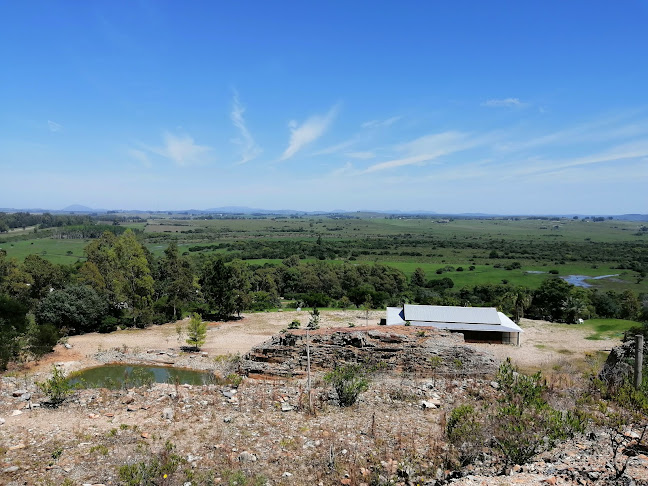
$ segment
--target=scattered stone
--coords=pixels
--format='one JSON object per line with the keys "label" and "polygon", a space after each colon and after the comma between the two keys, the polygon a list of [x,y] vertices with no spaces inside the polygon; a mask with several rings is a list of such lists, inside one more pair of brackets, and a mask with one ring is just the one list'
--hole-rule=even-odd
{"label": "scattered stone", "polygon": [[20,397],[21,400],[28,401],[31,399],[31,393],[25,392],[27,393],[22,394]]}
{"label": "scattered stone", "polygon": [[12,473],[17,471],[21,468],[18,466],[11,466],[4,469],[3,468],[3,473]]}
{"label": "scattered stone", "polygon": [[424,400],[422,401],[421,402],[421,407],[424,409],[434,409],[438,408],[436,404],[432,401],[428,401]]}
{"label": "scattered stone", "polygon": [[293,476],[293,474],[287,471],[282,474],[282,477],[288,478]]}
{"label": "scattered stone", "polygon": [[288,412],[293,410],[295,408],[286,402],[282,402],[281,407],[282,412]]}
{"label": "scattered stone", "polygon": [[172,408],[165,408],[162,413],[162,418],[168,420],[173,420],[174,416],[174,412]]}
{"label": "scattered stone", "polygon": [[68,349],[72,349],[73,346],[72,345],[68,343],[65,343],[63,344],[64,348]]}
{"label": "scattered stone", "polygon": [[13,410],[11,415],[14,416],[21,415],[23,412],[19,410]]}
{"label": "scattered stone", "polygon": [[244,451],[239,454],[238,459],[241,462],[256,462],[258,457],[254,454],[247,451]]}
{"label": "scattered stone", "polygon": [[222,393],[225,397],[229,398],[233,398],[236,394],[237,392],[238,391],[234,389],[231,389],[227,390],[223,390]]}
{"label": "scattered stone", "polygon": [[131,395],[129,395],[125,397],[122,402],[124,404],[130,404],[134,402],[135,400],[135,398]]}
{"label": "scattered stone", "polygon": [[106,413],[103,415],[107,417],[110,418],[114,417],[114,413]]}
{"label": "scattered stone", "polygon": [[224,417],[223,420],[224,423],[230,423],[232,422],[232,418],[228,416],[229,417]]}
{"label": "scattered stone", "polygon": [[499,389],[499,383],[495,381],[491,381],[490,384],[491,387],[495,389]]}
{"label": "scattered stone", "polygon": [[143,432],[141,435],[142,438],[147,439],[150,437],[150,434],[146,432]]}
{"label": "scattered stone", "polygon": [[1,417],[0,418],[0,425],[3,425],[5,423],[5,419]]}
{"label": "scattered stone", "polygon": [[28,393],[28,391],[24,389],[21,389],[13,391],[12,396],[15,397],[20,397],[23,395]]}
{"label": "scattered stone", "polygon": [[128,405],[126,410],[129,412],[133,412],[139,410],[139,407],[134,406],[130,405]]}

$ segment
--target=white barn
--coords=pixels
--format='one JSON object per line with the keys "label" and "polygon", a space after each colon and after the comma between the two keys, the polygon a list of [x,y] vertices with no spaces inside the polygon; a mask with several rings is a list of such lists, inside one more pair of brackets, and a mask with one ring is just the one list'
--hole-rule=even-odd
{"label": "white barn", "polygon": [[484,342],[520,345],[520,334],[524,331],[509,318],[495,308],[421,305],[406,304],[402,307],[387,307],[386,325],[405,325],[407,321],[414,326],[420,326],[433,327],[462,333],[466,342]]}

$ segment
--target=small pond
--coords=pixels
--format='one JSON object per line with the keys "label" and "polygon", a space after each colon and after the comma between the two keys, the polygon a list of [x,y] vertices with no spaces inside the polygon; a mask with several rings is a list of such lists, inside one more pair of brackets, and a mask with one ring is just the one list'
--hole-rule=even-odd
{"label": "small pond", "polygon": [[585,288],[592,287],[592,285],[584,281],[587,280],[598,280],[618,276],[618,274],[611,275],[605,275],[593,277],[589,276],[581,275],[568,275],[561,278],[569,283],[578,287],[583,287]]}
{"label": "small pond", "polygon": [[118,389],[124,387],[129,387],[147,386],[153,383],[160,383],[200,385],[211,384],[214,380],[214,375],[209,372],[178,368],[159,366],[131,365],[105,365],[87,369],[74,373],[69,380],[71,384],[87,388],[107,388]]}

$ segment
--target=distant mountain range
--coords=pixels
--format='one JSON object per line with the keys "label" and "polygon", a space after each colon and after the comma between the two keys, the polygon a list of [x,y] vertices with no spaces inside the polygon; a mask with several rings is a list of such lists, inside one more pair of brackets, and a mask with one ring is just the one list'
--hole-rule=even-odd
{"label": "distant mountain range", "polygon": [[510,214],[466,213],[438,213],[433,211],[423,210],[404,211],[400,210],[365,210],[351,211],[340,209],[329,211],[308,211],[289,209],[274,210],[259,208],[252,208],[244,206],[227,206],[204,209],[172,210],[161,211],[139,210],[118,210],[98,209],[78,204],[74,204],[59,210],[38,208],[0,208],[0,212],[24,212],[39,213],[48,212],[54,214],[103,214],[107,213],[124,214],[136,214],[207,215],[211,214],[272,215],[282,216],[293,215],[333,215],[382,216],[386,215],[403,216],[427,216],[450,217],[477,218],[504,217],[572,217],[577,216],[581,218],[587,216],[591,217],[598,216],[611,217],[618,220],[637,221],[648,221],[648,214],[634,214],[611,215],[587,214]]}

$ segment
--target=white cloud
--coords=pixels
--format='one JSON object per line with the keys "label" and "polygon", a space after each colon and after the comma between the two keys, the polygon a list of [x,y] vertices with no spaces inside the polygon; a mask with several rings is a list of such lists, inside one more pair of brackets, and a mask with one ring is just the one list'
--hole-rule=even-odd
{"label": "white cloud", "polygon": [[403,116],[396,116],[382,120],[372,120],[362,123],[361,126],[363,128],[371,128],[384,127],[389,126],[400,120]]}
{"label": "white cloud", "polygon": [[527,104],[522,102],[517,98],[506,98],[504,99],[490,99],[486,101],[481,103],[481,106],[488,107],[523,107]]}
{"label": "white cloud", "polygon": [[648,141],[642,141],[644,140],[620,145],[604,151],[577,158],[570,159],[559,161],[542,161],[530,167],[520,170],[520,174],[529,174],[558,171],[563,169],[581,167],[614,162],[615,163],[626,160],[641,159],[648,156]]}
{"label": "white cloud", "polygon": [[61,131],[63,127],[59,124],[53,121],[49,120],[47,121],[49,129],[52,132],[57,132]]}
{"label": "white cloud", "polygon": [[180,166],[196,164],[200,164],[205,162],[205,155],[212,151],[212,147],[197,145],[194,140],[190,135],[176,135],[166,132],[164,135],[164,147],[153,147],[149,148],[150,151],[173,161]]}
{"label": "white cloud", "polygon": [[648,135],[648,120],[641,119],[625,123],[626,115],[617,115],[610,117],[602,117],[590,122],[580,124],[557,131],[525,140],[501,144],[497,148],[503,151],[519,151],[542,147],[546,147],[562,145],[573,145],[579,143],[599,142],[618,139],[628,139]]}
{"label": "white cloud", "polygon": [[357,138],[353,138],[332,146],[327,147],[323,149],[313,153],[314,156],[334,154],[342,151],[357,143],[360,140]]}
{"label": "white cloud", "polygon": [[236,163],[240,165],[248,162],[256,158],[262,153],[262,149],[256,144],[247,127],[243,116],[245,109],[240,103],[238,96],[238,92],[234,91],[233,106],[230,116],[233,123],[239,130],[241,138],[232,141],[242,147],[241,160]]}
{"label": "white cloud", "polygon": [[434,155],[424,154],[414,156],[397,159],[375,164],[366,169],[363,173],[370,173],[379,171],[387,169],[391,169],[408,165],[420,164],[427,161],[431,160],[436,157],[432,156]]}
{"label": "white cloud", "polygon": [[141,150],[137,149],[132,149],[128,149],[128,154],[134,159],[140,162],[143,166],[149,168],[153,166],[149,158],[147,153]]}
{"label": "white cloud", "polygon": [[351,152],[344,154],[347,156],[355,159],[366,160],[372,159],[376,157],[375,153],[370,151],[361,151],[357,152]]}
{"label": "white cloud", "polygon": [[339,109],[337,104],[331,108],[325,116],[315,115],[308,118],[304,123],[300,125],[294,120],[288,123],[291,131],[291,135],[289,145],[282,155],[280,160],[286,160],[292,157],[304,147],[310,144],[322,136],[326,131],[336,116]]}
{"label": "white cloud", "polygon": [[493,135],[489,134],[478,137],[471,137],[467,134],[461,132],[451,131],[426,135],[401,145],[397,149],[405,156],[375,164],[365,169],[364,173],[370,173],[410,165],[421,165],[426,162],[430,162],[443,156],[469,149],[479,145],[483,145],[492,141]]}

